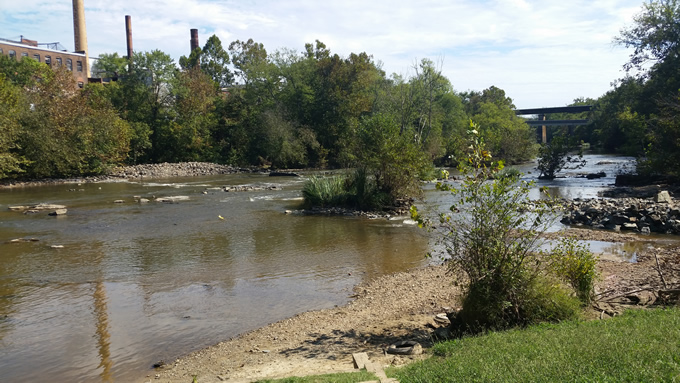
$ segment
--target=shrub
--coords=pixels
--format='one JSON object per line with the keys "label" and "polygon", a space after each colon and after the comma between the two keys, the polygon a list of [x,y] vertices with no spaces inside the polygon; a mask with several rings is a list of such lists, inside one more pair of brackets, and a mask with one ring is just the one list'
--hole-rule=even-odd
{"label": "shrub", "polygon": [[[528,194],[532,183],[510,176],[494,178],[495,174],[502,168],[502,164],[493,162],[475,125],[471,122],[469,134],[471,138],[470,152],[466,161],[467,167],[460,169],[465,178],[460,188],[453,189],[443,183],[436,186],[440,190],[451,191],[457,202],[450,207],[451,213],[440,214],[439,241],[450,257],[449,264],[452,270],[458,273],[463,285],[462,309],[452,323],[452,331],[479,332],[491,329],[501,329],[548,320],[552,321],[573,318],[578,302],[561,289],[550,287],[549,276],[544,273],[543,258],[538,256],[541,243],[540,235],[554,222],[548,204],[540,205],[531,214],[521,213],[529,200]],[[416,219],[423,221],[414,210]]]}
{"label": "shrub", "polygon": [[598,260],[589,249],[587,245],[580,243],[574,238],[569,237],[562,240],[551,252],[552,268],[556,275],[570,285],[581,302],[585,305],[589,304],[592,300],[594,284],[598,276],[596,265]]}
{"label": "shrub", "polygon": [[569,153],[575,145],[574,142],[563,135],[557,135],[552,138],[551,143],[542,144],[539,149],[538,169],[540,172],[539,178],[544,179],[554,179],[559,171],[566,169],[577,169],[585,166],[586,162],[582,157],[581,151],[575,156],[570,156]]}

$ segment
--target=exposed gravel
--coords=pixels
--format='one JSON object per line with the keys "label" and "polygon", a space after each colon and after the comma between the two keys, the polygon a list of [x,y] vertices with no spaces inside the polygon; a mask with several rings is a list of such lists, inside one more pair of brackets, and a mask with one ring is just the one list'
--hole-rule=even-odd
{"label": "exposed gravel", "polygon": [[[427,351],[432,345],[430,333],[439,325],[434,320],[434,314],[453,310],[458,304],[459,292],[445,266],[431,266],[406,272],[385,276],[356,287],[356,299],[345,306],[327,310],[307,312],[248,333],[187,356],[149,373],[143,382],[190,382],[195,375],[201,383],[220,382],[249,382],[261,379],[349,371],[353,368],[351,353],[367,352],[371,360],[384,366],[404,364],[424,357],[388,355],[384,351],[389,345],[402,340],[418,341]],[[569,229],[564,232],[548,235],[552,237],[568,235],[581,239],[620,242],[636,241],[648,239],[651,244],[647,249],[637,254],[637,263],[618,262],[601,260],[599,266],[601,276],[596,288],[598,299],[589,315],[594,318],[616,315],[626,308],[639,307],[653,302],[664,285],[656,266],[657,256],[668,287],[680,287],[680,247],[678,243],[660,244],[645,236],[581,229]]]}
{"label": "exposed gravel", "polygon": [[170,163],[148,164],[116,167],[104,175],[62,179],[46,179],[13,181],[15,180],[4,180],[0,181],[0,188],[11,188],[42,185],[72,183],[85,183],[108,182],[122,181],[130,179],[149,178],[187,177],[226,174],[247,173],[267,173],[270,171],[259,168],[246,168],[203,162],[185,162],[181,163]]}
{"label": "exposed gravel", "polygon": [[108,174],[110,177],[123,178],[136,178],[143,177],[156,178],[179,177],[200,176],[224,174],[260,172],[263,170],[257,168],[243,168],[204,162],[185,162],[183,163],[170,163],[148,164],[119,167],[114,169]]}

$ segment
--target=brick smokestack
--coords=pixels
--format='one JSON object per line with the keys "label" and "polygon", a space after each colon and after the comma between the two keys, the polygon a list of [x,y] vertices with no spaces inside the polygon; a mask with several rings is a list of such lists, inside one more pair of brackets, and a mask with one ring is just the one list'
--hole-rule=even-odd
{"label": "brick smokestack", "polygon": [[128,67],[128,71],[132,71],[133,55],[133,48],[132,35],[131,16],[126,14],[125,19],[126,30],[127,48]]}
{"label": "brick smokestack", "polygon": [[75,51],[81,53],[85,53],[85,60],[84,67],[87,79],[90,77],[89,68],[89,63],[87,41],[87,34],[84,10],[84,0],[73,0],[73,11],[74,33]]}
{"label": "brick smokestack", "polygon": [[195,49],[199,47],[198,33],[198,29],[192,29],[190,30],[191,34],[191,38],[190,43],[191,51],[192,53]]}
{"label": "brick smokestack", "polygon": [[[192,29],[190,30],[191,36],[190,45],[191,49],[190,53],[194,51],[195,49],[199,48],[198,31],[198,29]],[[200,57],[197,61],[196,65],[199,69],[200,67]]]}

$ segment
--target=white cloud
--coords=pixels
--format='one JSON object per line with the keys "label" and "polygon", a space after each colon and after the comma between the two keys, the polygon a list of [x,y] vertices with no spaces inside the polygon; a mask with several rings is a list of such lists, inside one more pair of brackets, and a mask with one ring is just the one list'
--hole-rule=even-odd
{"label": "white cloud", "polygon": [[[418,2],[406,1],[310,0],[274,1],[168,0],[85,0],[90,55],[115,52],[126,53],[124,15],[132,15],[134,48],[139,51],[161,49],[176,59],[189,52],[189,28],[199,28],[201,44],[214,32],[226,46],[233,40],[251,38],[264,44],[269,52],[284,47],[302,51],[306,42],[323,41],[332,52],[345,56],[352,52],[365,51],[384,64],[386,72],[406,73],[414,61],[426,57],[433,59],[444,57],[443,72],[458,90],[481,90],[491,85],[503,88],[519,107],[552,106],[563,105],[580,96],[598,97],[608,90],[610,82],[622,76],[620,69],[628,57],[628,52],[611,44],[613,37],[630,22],[641,6],[640,0],[559,1],[555,0],[425,0]],[[0,0],[0,37],[16,39],[19,35],[45,42],[59,41],[69,49],[73,49],[71,1],[28,0],[24,1]]]}

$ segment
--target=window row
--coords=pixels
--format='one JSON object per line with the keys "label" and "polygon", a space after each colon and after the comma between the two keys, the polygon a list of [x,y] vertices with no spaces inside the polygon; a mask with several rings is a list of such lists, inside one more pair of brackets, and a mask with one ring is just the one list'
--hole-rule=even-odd
{"label": "window row", "polygon": [[[79,73],[83,71],[83,62],[77,59],[76,64],[76,69]],[[50,66],[52,65],[52,57],[49,55],[44,55],[44,63]],[[73,70],[73,64],[72,59],[68,58],[66,60],[66,68],[71,71]],[[62,66],[62,57],[56,57],[55,60],[57,66]],[[8,50],[9,57],[16,58],[16,52],[13,50]],[[33,59],[41,63],[41,58],[39,54],[33,54]],[[26,52],[21,52],[21,57],[27,57],[30,55]],[[2,48],[0,48],[0,54],[4,54]]]}

